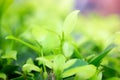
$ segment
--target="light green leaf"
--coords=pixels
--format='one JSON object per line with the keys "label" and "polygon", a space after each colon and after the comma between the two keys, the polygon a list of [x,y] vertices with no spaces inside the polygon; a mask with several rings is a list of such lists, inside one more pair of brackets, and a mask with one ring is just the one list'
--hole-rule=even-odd
{"label": "light green leaf", "polygon": [[33,64],[27,64],[23,65],[22,69],[23,71],[28,73],[32,71],[42,72],[41,71],[41,69]]}
{"label": "light green leaf", "polygon": [[65,64],[65,60],[66,60],[64,56],[62,54],[58,54],[53,61],[54,67],[54,68],[58,68],[63,66],[61,64],[65,65],[63,64]]}
{"label": "light green leaf", "polygon": [[102,72],[97,70],[96,73],[88,80],[102,80]]}
{"label": "light green leaf", "polygon": [[35,59],[39,61],[39,63],[43,64],[43,63],[48,67],[51,69],[53,68],[53,63],[49,60],[47,60],[47,59],[43,57],[38,57],[40,58]]}
{"label": "light green leaf", "polygon": [[32,59],[30,58],[29,58],[26,63],[29,64],[34,64]]}
{"label": "light green leaf", "polygon": [[32,71],[42,72],[41,71],[41,69],[35,65],[34,64],[31,58],[29,59],[28,59],[25,65],[23,65],[22,69],[23,71],[28,73]]}
{"label": "light green leaf", "polygon": [[[86,80],[90,78],[94,75],[96,71],[96,67],[92,65],[87,65],[89,66],[85,66],[82,71],[81,69],[80,72],[77,73],[75,77],[75,80]],[[96,80],[96,79],[95,78],[95,80]]]}
{"label": "light green leaf", "polygon": [[64,69],[64,65],[66,60],[65,58],[62,54],[58,54],[53,61],[53,69],[56,76],[61,76],[61,72],[62,73]]}
{"label": "light green leaf", "polygon": [[96,70],[96,67],[93,65],[84,65],[86,66],[82,66],[74,68],[67,70],[64,72],[63,71],[62,77],[65,78],[76,74],[77,79],[78,78],[82,78],[78,80],[85,79],[87,79],[91,77],[95,74]]}
{"label": "light green leaf", "polygon": [[73,65],[74,65],[77,60],[78,59],[71,59],[67,61],[64,66],[64,69],[68,68]]}
{"label": "light green leaf", "polygon": [[86,65],[88,65],[88,63],[80,59],[71,59],[69,60],[65,63],[64,68],[65,70],[64,71],[74,68]]}
{"label": "light green leaf", "polygon": [[80,67],[87,65],[88,65],[88,63],[80,59],[70,59],[72,60],[68,60],[65,64],[64,66],[64,70],[63,75],[65,72],[65,75],[67,71],[71,73],[69,73],[70,75],[65,76],[67,77],[71,76],[77,73],[75,71],[75,73],[71,71],[75,69],[75,70]]}
{"label": "light green leaf", "polygon": [[0,73],[0,78],[3,78],[1,79],[6,80],[7,79],[7,75],[4,73]]}
{"label": "light green leaf", "polygon": [[10,58],[16,60],[17,60],[17,51],[13,50],[10,51],[1,56],[1,58]]}
{"label": "light green leaf", "polygon": [[74,47],[70,44],[68,42],[64,42],[63,46],[62,49],[63,47],[63,52],[65,56],[65,57],[70,58],[72,55],[74,51]]}
{"label": "light green leaf", "polygon": [[66,34],[68,34],[72,32],[77,22],[77,16],[79,12],[79,10],[76,10],[74,11],[67,16],[64,22],[63,27],[63,32]]}

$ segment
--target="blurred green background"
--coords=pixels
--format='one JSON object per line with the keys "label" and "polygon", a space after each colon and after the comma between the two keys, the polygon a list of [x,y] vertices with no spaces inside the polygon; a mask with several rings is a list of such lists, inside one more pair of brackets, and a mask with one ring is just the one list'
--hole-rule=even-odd
{"label": "blurred green background", "polygon": [[[44,39],[43,45],[49,45],[46,48],[50,49],[58,46],[59,44],[55,35],[53,34],[49,34],[49,37],[45,41],[44,36],[47,32],[43,30],[41,33],[41,29],[45,29],[58,33],[60,33],[61,29],[61,25],[62,27],[66,16],[71,12],[77,9],[81,10],[80,11],[78,19],[77,24],[74,29],[70,36],[72,36],[71,40],[75,41],[77,46],[79,46],[78,48],[80,52],[85,58],[90,55],[94,54],[96,55],[102,51],[105,47],[111,43],[117,43],[118,47],[116,48],[104,59],[103,64],[104,64],[111,70],[104,71],[104,76],[105,78],[110,77],[115,77],[113,76],[116,75],[120,76],[120,50],[119,46],[120,42],[120,36],[119,32],[120,28],[120,21],[119,6],[117,7],[114,6],[117,5],[117,0],[113,1],[110,5],[110,3],[106,1],[106,6],[102,3],[105,0],[101,0],[101,3],[97,4],[99,3],[94,0],[44,0],[0,0],[0,55],[2,55],[2,53],[6,53],[12,50],[17,50],[18,54],[17,56],[18,60],[14,62],[17,63],[15,64],[22,66],[29,57],[35,58],[38,54],[37,54],[32,50],[27,47],[26,47],[19,43],[10,40],[6,40],[5,37],[9,35],[13,35],[18,38],[20,38],[24,40],[33,44],[32,41],[34,41],[34,38],[32,34],[33,32],[36,36],[41,36],[43,37],[39,39],[43,41]],[[115,74],[113,72],[109,71],[113,70],[117,73]],[[3,64],[2,61],[1,64]],[[105,7],[100,7],[103,6]],[[112,74],[114,75],[109,75]]]}

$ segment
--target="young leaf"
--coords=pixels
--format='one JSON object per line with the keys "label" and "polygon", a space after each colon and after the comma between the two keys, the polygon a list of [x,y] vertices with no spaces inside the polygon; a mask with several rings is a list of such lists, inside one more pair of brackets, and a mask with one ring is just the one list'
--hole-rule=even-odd
{"label": "young leaf", "polygon": [[23,65],[22,69],[23,71],[28,73],[32,71],[33,70],[34,71],[41,72],[41,69],[35,65],[34,64],[32,60],[33,59],[28,59],[25,65]]}
{"label": "young leaf", "polygon": [[[65,60],[65,58],[62,54],[58,54],[53,61],[53,69],[57,71],[59,68],[62,72],[63,71],[66,58]],[[61,64],[62,64],[62,65],[61,66]]]}
{"label": "young leaf", "polygon": [[17,60],[17,51],[13,50],[11,51],[10,51],[1,56],[1,58],[10,58],[16,60]]}
{"label": "young leaf", "polygon": [[39,63],[43,64],[43,63],[48,67],[51,69],[53,68],[53,63],[45,58],[43,57],[38,57],[40,58],[35,59],[39,61]]}
{"label": "young leaf", "polygon": [[62,80],[62,79],[61,75],[64,69],[65,60],[66,60],[64,56],[62,54],[58,54],[53,61],[53,70],[56,77],[56,80]]}
{"label": "young leaf", "polygon": [[62,49],[63,47],[63,52],[65,56],[65,57],[70,58],[74,51],[74,47],[70,44],[68,42],[64,42],[63,46]]}
{"label": "young leaf", "polygon": [[27,64],[23,65],[22,69],[23,71],[28,73],[32,71],[33,70],[34,71],[41,72],[41,69],[38,67],[32,64]]}
{"label": "young leaf", "polygon": [[103,58],[117,45],[113,44],[110,44],[102,53],[94,58],[90,61],[89,62],[89,63],[94,65],[98,67],[100,64]]}
{"label": "young leaf", "polygon": [[67,61],[64,66],[64,69],[66,69],[75,64],[77,60],[78,59],[71,59]]}
{"label": "young leaf", "polygon": [[66,34],[68,34],[72,32],[76,24],[77,20],[77,16],[79,12],[79,10],[76,10],[74,11],[67,16],[64,22],[63,27],[63,32]]}
{"label": "young leaf", "polygon": [[93,65],[84,65],[86,66],[81,66],[67,70],[64,72],[63,71],[62,78],[65,78],[76,74],[78,78],[82,78],[77,80],[86,79],[87,79],[91,77],[95,74],[96,70],[96,67]]}
{"label": "young leaf", "polygon": [[32,59],[30,58],[29,58],[26,63],[29,64],[34,64]]}

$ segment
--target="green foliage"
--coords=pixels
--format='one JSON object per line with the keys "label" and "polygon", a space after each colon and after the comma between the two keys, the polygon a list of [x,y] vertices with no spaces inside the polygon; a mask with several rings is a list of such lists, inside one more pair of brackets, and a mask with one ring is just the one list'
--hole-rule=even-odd
{"label": "green foliage", "polygon": [[35,71],[40,72],[41,70],[39,67],[35,66],[32,60],[33,59],[28,59],[25,65],[23,65],[22,70],[26,73],[30,73],[28,72]]}
{"label": "green foliage", "polygon": [[7,77],[5,73],[0,73],[0,79],[6,80]]}
{"label": "green foliage", "polygon": [[94,64],[95,66],[99,66],[101,62],[102,59],[115,47],[115,44],[112,44],[108,46],[102,53],[91,60],[89,62],[90,64]]}
{"label": "green foliage", "polygon": [[[24,0],[17,1],[11,0],[0,0],[0,80],[56,80],[119,80],[120,73],[119,66],[120,68],[119,60],[120,62],[119,45],[119,35],[115,36],[115,41],[111,41],[114,40],[110,38],[110,42],[107,43],[105,41],[109,38],[108,36],[113,33],[110,30],[114,29],[111,25],[113,25],[118,21],[111,20],[114,18],[109,18],[103,21],[106,21],[105,26],[109,25],[111,29],[106,28],[104,29],[95,27],[101,25],[100,20],[103,20],[96,17],[88,21],[84,21],[87,19],[79,15],[80,10],[75,10],[68,14],[71,10],[72,4],[75,0],[62,0],[58,1],[54,0],[28,0],[24,1]],[[110,23],[107,22],[109,19]],[[108,45],[107,48],[104,47]],[[107,44],[109,43],[112,45]]]}
{"label": "green foliage", "polygon": [[11,50],[13,51],[10,51],[2,55],[1,58],[5,59],[9,59],[10,58],[16,60],[17,60],[17,51]]}

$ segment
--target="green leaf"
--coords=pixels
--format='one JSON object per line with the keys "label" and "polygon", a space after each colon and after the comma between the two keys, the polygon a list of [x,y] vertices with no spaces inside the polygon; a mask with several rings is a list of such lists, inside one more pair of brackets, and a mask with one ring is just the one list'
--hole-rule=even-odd
{"label": "green leaf", "polygon": [[[65,62],[66,61],[65,57],[61,54],[58,54],[53,61],[53,69],[57,71],[58,70],[59,70],[63,71]],[[62,65],[61,66],[61,64],[62,64]]]}
{"label": "green leaf", "polygon": [[16,60],[17,60],[17,51],[13,50],[10,51],[1,56],[1,58],[6,58],[6,59],[10,58]]}
{"label": "green leaf", "polygon": [[110,44],[102,53],[94,58],[90,61],[88,62],[91,64],[96,65],[94,66],[99,66],[103,58],[115,47],[117,46],[114,44]]}
{"label": "green leaf", "polygon": [[21,43],[34,50],[37,52],[40,52],[39,48],[36,47],[22,40],[11,35],[9,36],[7,36],[6,39],[11,39]]}
{"label": "green leaf", "polygon": [[76,24],[77,20],[77,16],[79,12],[79,10],[76,10],[74,11],[67,16],[64,22],[63,27],[63,32],[66,34],[68,34],[72,32]]}
{"label": "green leaf", "polygon": [[40,71],[42,70],[38,67],[32,64],[26,64],[24,65],[23,65],[22,69],[23,71],[28,73],[32,71],[42,72]]}
{"label": "green leaf", "polygon": [[41,69],[35,65],[34,64],[31,58],[29,59],[28,59],[25,65],[23,65],[22,69],[23,71],[28,73],[32,71],[42,72],[41,71]]}
{"label": "green leaf", "polygon": [[65,56],[65,57],[70,58],[72,55],[74,51],[74,47],[70,44],[68,42],[64,42],[63,46],[62,49],[63,47],[63,52]]}
{"label": "green leaf", "polygon": [[96,72],[89,80],[102,80],[102,72],[98,70]]}
{"label": "green leaf", "polygon": [[33,60],[30,58],[29,58],[26,63],[29,64],[34,64]]}
{"label": "green leaf", "polygon": [[62,76],[61,76],[64,69],[64,65],[66,60],[64,56],[62,54],[58,54],[53,61],[53,70],[55,75],[57,79],[57,80],[61,80],[62,78]]}
{"label": "green leaf", "polygon": [[66,74],[67,71],[71,73],[69,73],[70,75],[65,76],[67,77],[71,76],[77,73],[75,71],[75,73],[71,71],[75,69],[75,70],[80,67],[87,65],[88,65],[88,63],[80,59],[73,59],[69,60],[65,63],[64,68],[64,72],[62,72]]}
{"label": "green leaf", "polygon": [[71,59],[67,61],[64,66],[64,69],[66,69],[73,65],[77,62],[77,59]]}
{"label": "green leaf", "polygon": [[0,78],[4,80],[8,79],[7,78],[7,75],[4,73],[0,73]]}
{"label": "green leaf", "polygon": [[88,65],[88,63],[80,59],[71,59],[69,60],[65,63],[64,68],[65,70],[64,71],[74,68],[81,66]]}
{"label": "green leaf", "polygon": [[[104,77],[109,78],[109,77],[113,77],[119,75],[118,70],[115,69],[114,66],[105,66],[105,65],[102,65],[103,68],[103,75],[104,75]],[[115,62],[114,62],[115,63]],[[115,65],[115,64],[114,65]]]}
{"label": "green leaf", "polygon": [[90,78],[94,75],[96,71],[96,67],[92,65],[88,65],[88,66],[83,67],[83,70],[79,70],[81,71],[77,73],[74,80],[86,80]]}
{"label": "green leaf", "polygon": [[53,68],[53,63],[49,60],[47,60],[47,59],[43,57],[40,57],[35,60],[38,60],[40,64],[44,64],[43,63],[48,67],[51,69]]}
{"label": "green leaf", "polygon": [[76,74],[76,77],[80,79],[76,79],[76,80],[87,79],[91,77],[95,74],[96,70],[96,67],[93,65],[84,65],[86,66],[81,66],[67,70],[64,72],[63,71],[62,77],[65,78]]}

